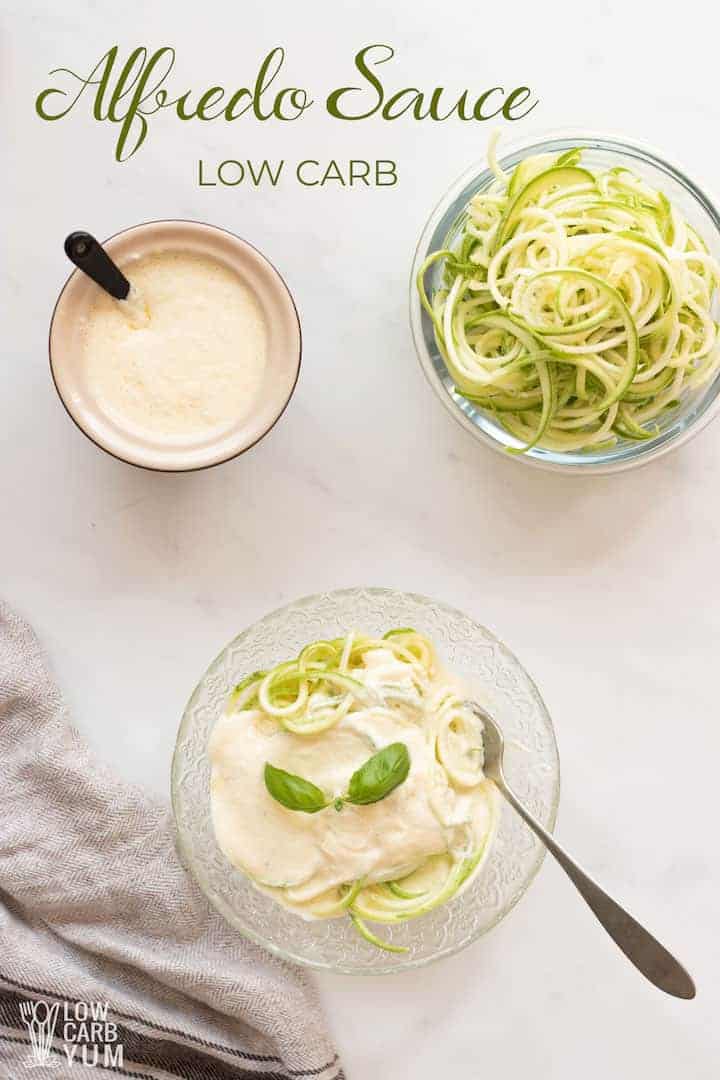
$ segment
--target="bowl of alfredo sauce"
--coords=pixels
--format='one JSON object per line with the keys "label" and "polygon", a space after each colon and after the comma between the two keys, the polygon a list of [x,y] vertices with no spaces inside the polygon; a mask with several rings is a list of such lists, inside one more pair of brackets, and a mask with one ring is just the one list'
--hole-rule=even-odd
{"label": "bowl of alfredo sauce", "polygon": [[69,277],[57,301],[50,328],[50,366],[56,389],[72,420],[95,444],[122,461],[159,471],[187,471],[219,464],[248,450],[270,430],[285,410],[298,379],[301,357],[301,328],[293,299],[283,279],[270,262],[249,243],[220,228],[196,222],[173,220],[141,224],[115,235],[102,245],[133,286],[126,301],[115,300],[78,270]]}

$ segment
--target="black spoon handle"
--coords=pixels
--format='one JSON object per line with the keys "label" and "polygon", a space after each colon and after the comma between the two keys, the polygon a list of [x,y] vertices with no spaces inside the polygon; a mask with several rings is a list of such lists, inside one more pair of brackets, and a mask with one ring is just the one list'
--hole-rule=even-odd
{"label": "black spoon handle", "polygon": [[131,285],[101,245],[90,233],[77,231],[68,235],[64,244],[65,253],[72,262],[113,297],[122,300],[126,299]]}

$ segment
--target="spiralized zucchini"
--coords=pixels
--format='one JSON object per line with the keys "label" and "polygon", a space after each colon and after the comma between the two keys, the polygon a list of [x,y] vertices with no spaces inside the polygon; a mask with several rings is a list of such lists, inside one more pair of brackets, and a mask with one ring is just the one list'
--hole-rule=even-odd
{"label": "spiralized zucchini", "polygon": [[[527,157],[508,175],[497,165],[493,141],[487,157],[496,179],[471,199],[458,248],[432,253],[419,272],[417,284],[423,306],[433,321],[436,341],[458,392],[490,413],[522,444],[509,452],[526,452],[536,446],[561,451],[580,451],[612,445],[620,439],[647,440],[658,434],[660,418],[715,374],[720,364],[720,332],[713,314],[720,269],[702,239],[667,198],[625,167],[594,174],[580,165],[583,150]],[[429,298],[424,286],[425,272],[437,261],[444,263],[443,285]]]}
{"label": "spiralized zucchini", "polygon": [[[488,851],[497,821],[497,793],[483,775],[482,724],[438,667],[435,651],[429,639],[410,628],[390,630],[380,639],[353,632],[342,638],[317,641],[304,648],[296,659],[247,677],[233,690],[226,715],[234,722],[270,724],[301,737],[321,736],[336,725],[351,725],[360,717],[389,719],[399,734],[414,728],[422,751],[416,767],[425,769],[428,790],[423,790],[436,831],[448,837],[447,850],[404,865],[394,865],[384,873],[381,866],[359,880],[343,882],[318,894],[311,880],[277,887],[255,878],[254,883],[305,918],[348,917],[354,927],[369,943],[392,952],[408,950],[380,939],[365,923],[395,924],[421,916],[453,898],[478,871]],[[312,816],[311,828],[323,814],[336,815],[332,805]],[[362,805],[341,812],[365,813]],[[388,828],[392,828],[392,811],[388,811]]]}

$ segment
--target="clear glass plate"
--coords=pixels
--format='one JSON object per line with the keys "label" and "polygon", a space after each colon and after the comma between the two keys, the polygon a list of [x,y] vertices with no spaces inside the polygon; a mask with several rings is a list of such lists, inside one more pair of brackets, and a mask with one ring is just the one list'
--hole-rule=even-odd
{"label": "clear glass plate", "polygon": [[382,974],[419,966],[459,951],[497,924],[523,895],[539,869],[545,851],[518,817],[503,803],[496,842],[479,876],[463,894],[435,912],[395,927],[382,926],[382,937],[410,948],[409,954],[384,953],[363,940],[345,918],[307,922],[256,889],[244,874],[230,865],[216,844],[211,818],[207,740],[233,686],[245,675],[296,655],[304,645],[316,639],[337,637],[354,628],[377,636],[394,627],[411,626],[432,638],[446,666],[465,677],[471,689],[492,712],[506,735],[508,778],[520,797],[550,831],[554,827],[559,797],[559,761],[551,720],[535,685],[514,656],[490,632],[459,611],[424,597],[380,588],[350,589],[304,598],[263,618],[231,642],[209,667],[189,701],[180,726],[172,770],[173,803],[181,857],[211,902],[237,930],[287,959],[318,968],[347,973]]}
{"label": "clear glass plate", "polygon": [[[481,162],[467,170],[448,190],[430,216],[417,246],[410,283],[410,311],[412,332],[420,364],[435,393],[454,418],[481,442],[515,461],[567,473],[579,474],[616,472],[644,464],[685,443],[714,417],[720,407],[720,375],[682,400],[678,407],[665,413],[657,436],[641,442],[622,439],[609,448],[578,452],[560,452],[537,447],[522,455],[507,455],[507,447],[520,445],[495,418],[456,390],[437,346],[431,321],[422,308],[416,286],[417,275],[426,258],[435,251],[455,247],[465,222],[469,200],[491,183],[494,174]],[[653,148],[625,137],[569,130],[521,139],[505,147],[499,164],[508,171],[526,156],[543,153],[560,153],[578,146],[585,148],[581,164],[594,172],[618,166],[627,166],[670,199],[705,241],[711,253],[720,260],[720,215],[717,204],[676,165],[662,158]],[[441,284],[442,266],[438,260],[426,275],[427,295],[431,297]]]}

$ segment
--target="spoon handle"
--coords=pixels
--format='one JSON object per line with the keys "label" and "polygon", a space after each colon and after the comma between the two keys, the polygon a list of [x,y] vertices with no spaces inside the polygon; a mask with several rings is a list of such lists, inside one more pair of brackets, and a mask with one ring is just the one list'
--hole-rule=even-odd
{"label": "spoon handle", "polygon": [[65,253],[72,262],[113,297],[122,300],[126,299],[131,285],[98,241],[90,233],[77,231],[68,235],[64,244]]}
{"label": "spoon handle", "polygon": [[505,782],[498,779],[494,780],[504,796],[557,860],[603,926],[625,955],[650,982],[670,995],[685,999],[694,998],[696,991],[692,978],[677,960],[641,925],[586,874],[522,804]]}

